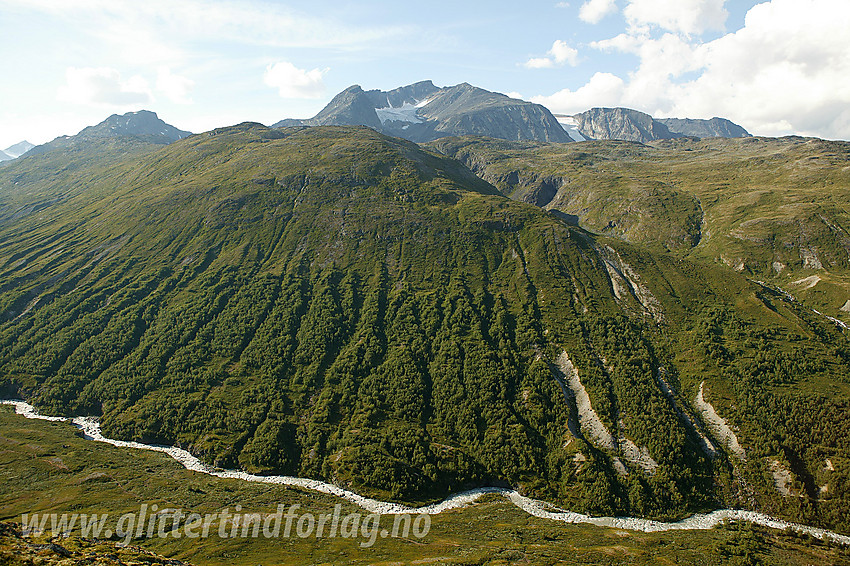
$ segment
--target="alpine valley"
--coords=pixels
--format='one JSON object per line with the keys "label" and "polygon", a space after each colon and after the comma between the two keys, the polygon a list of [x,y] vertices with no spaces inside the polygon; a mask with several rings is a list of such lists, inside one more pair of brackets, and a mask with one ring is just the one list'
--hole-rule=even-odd
{"label": "alpine valley", "polygon": [[[192,135],[145,111],[117,116],[0,164],[0,398],[24,398],[45,415],[98,415],[106,437],[183,447],[212,466],[322,480],[377,499],[421,505],[476,486],[506,487],[576,512],[673,520],[721,508],[744,508],[850,535],[850,143],[807,138],[758,138],[725,119],[663,121],[629,109],[595,109],[573,116],[555,116],[544,107],[466,85],[440,88],[427,81],[386,92],[349,87],[311,120],[284,120],[272,127],[250,122]],[[762,533],[762,554],[781,544]],[[13,440],[3,441],[1,454],[12,463]],[[31,481],[47,481],[60,471],[46,471]]]}

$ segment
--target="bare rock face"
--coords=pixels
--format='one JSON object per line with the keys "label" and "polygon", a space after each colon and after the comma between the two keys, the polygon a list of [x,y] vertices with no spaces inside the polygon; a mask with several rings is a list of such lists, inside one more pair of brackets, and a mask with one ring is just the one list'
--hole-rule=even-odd
{"label": "bare rock face", "polygon": [[675,118],[659,119],[655,120],[665,125],[671,133],[676,133],[688,136],[703,138],[715,137],[730,138],[742,138],[751,136],[744,128],[727,119],[716,117],[707,120],[701,119]]}
{"label": "bare rock face", "polygon": [[580,134],[588,139],[611,139],[644,143],[655,140],[688,137],[708,138],[713,137],[750,137],[749,133],[742,127],[726,119],[714,117],[708,120],[671,118],[667,119],[656,119],[648,114],[628,108],[593,108],[587,111],[573,116]]}
{"label": "bare rock face", "polygon": [[324,125],[364,125],[383,133],[417,142],[425,142],[449,136],[478,135],[510,140],[526,140],[552,142],[567,142],[574,141],[548,109],[543,106],[482,89],[466,83],[442,88],[436,86],[430,81],[423,81],[388,91],[373,90],[367,91],[355,85],[338,94],[324,109],[309,120],[282,120],[272,127],[299,125],[315,126]]}
{"label": "bare rock face", "polygon": [[655,120],[649,114],[626,108],[593,108],[585,112],[574,115],[578,129],[583,136],[590,139],[612,139],[628,141],[635,141],[643,143],[659,139],[668,139],[683,136],[679,134],[674,134],[663,124]]}

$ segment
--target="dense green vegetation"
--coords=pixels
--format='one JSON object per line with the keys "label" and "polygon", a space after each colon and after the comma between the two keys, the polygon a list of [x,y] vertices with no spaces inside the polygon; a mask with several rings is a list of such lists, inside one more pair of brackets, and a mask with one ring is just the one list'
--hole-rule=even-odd
{"label": "dense green vegetation", "polygon": [[[205,539],[167,538],[135,539],[132,547],[116,548],[113,540],[81,540],[77,530],[71,538],[55,540],[68,552],[101,552],[105,558],[157,562],[147,551],[200,565],[329,564],[411,563],[422,560],[445,565],[522,563],[542,566],[556,564],[606,565],[627,563],[641,565],[678,563],[711,566],[719,564],[802,566],[808,564],[847,564],[850,551],[808,537],[736,523],[708,531],[643,533],[582,525],[571,525],[531,517],[501,498],[493,497],[478,501],[474,506],[433,516],[429,534],[424,539],[378,538],[370,549],[360,548],[361,538],[297,538],[222,539],[214,535]],[[138,513],[141,503],[206,515],[241,505],[244,512],[270,513],[278,504],[295,505],[316,515],[332,512],[338,499],[298,489],[216,478],[187,471],[165,454],[117,448],[80,439],[70,425],[28,420],[12,414],[9,407],[0,407],[0,461],[4,475],[0,490],[0,520],[20,523],[22,513],[107,513],[114,518],[126,513]],[[25,562],[18,545],[48,542],[44,536],[25,541],[7,536],[0,523],[0,560]],[[63,558],[43,549],[37,559],[49,564],[49,558]],[[345,514],[359,510],[345,502],[341,511]]]}
{"label": "dense green vegetation", "polygon": [[[25,396],[48,414],[100,414],[107,436],[184,445],[211,463],[263,473],[295,474],[334,481],[383,498],[424,502],[475,485],[510,485],[575,510],[671,518],[721,505],[758,505],[846,531],[848,452],[845,441],[848,345],[840,330],[799,305],[789,304],[724,267],[701,265],[590,234],[533,205],[510,200],[454,160],[361,127],[269,128],[247,123],[191,137],[163,148],[143,144],[96,148],[103,160],[81,151],[43,154],[0,169],[0,389]],[[566,350],[606,428],[648,452],[659,467],[648,473],[627,461],[627,474],[618,473],[613,454],[568,431],[575,405],[563,392],[555,360]],[[708,380],[711,401],[740,428],[742,440],[754,452],[741,473],[725,454],[712,461],[685,416],[701,380]],[[790,502],[774,490],[765,458],[782,458],[806,487]],[[828,501],[814,484],[829,476]],[[674,391],[665,394],[657,376],[664,374]],[[827,454],[836,470],[820,472]]]}

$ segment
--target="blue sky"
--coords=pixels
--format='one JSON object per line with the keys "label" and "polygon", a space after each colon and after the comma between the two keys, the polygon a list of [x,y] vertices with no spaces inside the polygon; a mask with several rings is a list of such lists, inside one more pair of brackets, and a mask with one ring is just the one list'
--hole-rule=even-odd
{"label": "blue sky", "polygon": [[628,106],[662,117],[728,117],[758,135],[802,134],[850,140],[850,0],[585,0],[520,2],[326,2],[159,0],[0,0],[0,38],[3,78],[0,88],[0,149],[26,138],[39,144],[59,135],[71,134],[112,114],[147,108],[175,126],[196,132],[248,120],[269,124],[285,117],[311,117],[338,92],[352,84],[384,90],[430,78],[439,87],[464,82],[546,104],[554,112],[574,113],[596,106]]}

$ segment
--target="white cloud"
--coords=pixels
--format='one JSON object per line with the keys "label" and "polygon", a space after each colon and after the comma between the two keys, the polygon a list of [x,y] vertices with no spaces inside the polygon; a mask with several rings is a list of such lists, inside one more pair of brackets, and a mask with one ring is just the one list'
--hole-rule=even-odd
{"label": "white cloud", "polygon": [[724,7],[726,0],[629,0],[629,4],[624,8],[624,14],[630,25],[638,27],[647,25],[659,27],[666,30],[688,34],[699,34],[708,30],[723,30],[728,14]]}
{"label": "white cloud", "polygon": [[793,133],[830,138],[850,139],[850,39],[850,3],[845,0],[773,0],[754,6],[746,15],[744,28],[703,44],[687,33],[696,29],[684,23],[669,26],[679,28],[679,33],[659,33],[636,27],[616,37],[591,44],[593,48],[626,52],[638,55],[639,66],[623,77],[598,72],[583,86],[575,90],[566,89],[552,95],[532,98],[557,112],[574,113],[596,106],[628,106],[661,117],[709,118],[715,116],[727,117],[758,135],[784,135]]}
{"label": "white cloud", "polygon": [[607,106],[616,106],[622,98],[626,85],[622,79],[610,73],[596,72],[586,84],[577,90],[564,89],[550,96],[537,96],[530,99],[534,102],[544,105],[554,112],[564,114],[574,114],[588,109],[592,107]]}
{"label": "white cloud", "polygon": [[153,101],[153,97],[149,85],[143,77],[136,75],[126,80],[122,79],[119,71],[115,69],[106,67],[86,67],[82,68],[70,67],[66,69],[66,83],[58,88],[57,99],[78,104],[121,108],[140,107]]}
{"label": "white cloud", "polygon": [[547,57],[542,58],[530,58],[524,65],[525,67],[533,69],[545,68],[549,68],[554,67],[554,61]]}
{"label": "white cloud", "polygon": [[57,17],[78,28],[119,43],[128,48],[130,42],[121,38],[155,37],[157,42],[137,45],[136,51],[143,56],[146,50],[155,49],[157,62],[163,62],[159,56],[180,51],[177,46],[189,39],[208,40],[213,37],[218,42],[235,41],[248,44],[282,47],[323,47],[356,48],[380,39],[404,37],[410,34],[412,26],[382,26],[346,25],[325,11],[317,17],[297,12],[277,2],[261,1],[225,0],[210,2],[203,0],[146,0],[142,2],[119,2],[109,0],[0,0],[0,4],[16,11],[35,11]]}
{"label": "white cloud", "polygon": [[579,8],[579,18],[588,23],[595,24],[599,22],[608,15],[615,12],[617,8],[615,0],[588,0]]}
{"label": "white cloud", "polygon": [[298,68],[290,62],[281,61],[267,67],[264,77],[265,84],[278,89],[281,97],[286,98],[319,98],[324,95],[325,88],[322,76],[329,70],[316,68],[309,71]]}
{"label": "white cloud", "polygon": [[553,44],[552,48],[547,52],[547,57],[529,59],[524,65],[529,68],[549,68],[566,64],[575,67],[578,63],[578,51],[561,40],[556,40]]}
{"label": "white cloud", "polygon": [[194,81],[182,76],[173,74],[168,67],[163,66],[158,69],[156,84],[156,89],[164,94],[171,101],[178,104],[191,104],[192,102],[190,95],[191,90],[194,85]]}

